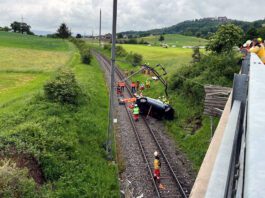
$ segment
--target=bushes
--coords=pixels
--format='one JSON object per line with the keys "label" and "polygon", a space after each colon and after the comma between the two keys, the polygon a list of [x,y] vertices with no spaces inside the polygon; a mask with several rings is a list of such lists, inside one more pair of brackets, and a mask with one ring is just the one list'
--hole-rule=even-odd
{"label": "bushes", "polygon": [[104,44],[103,49],[106,50],[111,51],[111,45],[109,44]]}
{"label": "bushes", "polygon": [[240,66],[238,65],[239,57],[233,52],[227,54],[219,54],[221,55],[214,54],[210,54],[203,57],[200,62],[180,68],[171,79],[171,89],[181,91],[185,95],[189,97],[193,102],[198,103],[202,103],[204,95],[204,89],[203,85],[208,84],[218,85],[231,87],[232,85],[234,73],[238,73]]}
{"label": "bushes", "polygon": [[125,49],[121,46],[116,46],[116,55],[120,57],[126,57],[128,54]]}
{"label": "bushes", "polygon": [[[127,60],[126,61],[131,63],[133,65],[131,66],[136,66],[141,64],[143,60],[143,56],[141,54],[135,53],[131,53],[133,52],[128,53],[123,47],[119,45],[120,46],[116,46],[116,55],[119,57],[123,57]],[[106,50],[110,51],[111,49],[111,45],[107,44],[104,45],[104,50]]]}
{"label": "bushes", "polygon": [[92,57],[90,51],[90,49],[88,48],[83,48],[81,51],[81,55],[82,63],[86,64],[90,64]]}
{"label": "bushes", "polygon": [[141,54],[133,53],[129,53],[129,54],[126,59],[127,61],[132,63],[133,66],[136,66],[141,64],[143,60],[143,56]]}
{"label": "bushes", "polygon": [[82,63],[86,64],[90,64],[92,57],[91,52],[90,54],[90,49],[86,44],[84,40],[83,40],[72,38],[70,41],[75,44],[77,48],[78,48],[81,55],[81,59]]}
{"label": "bushes", "polygon": [[38,193],[36,189],[36,185],[33,179],[28,177],[28,173],[27,169],[21,169],[17,167],[15,163],[13,163],[9,160],[1,160],[0,163],[0,197],[5,198],[13,197],[17,197],[34,198],[41,197],[39,193]]}
{"label": "bushes", "polygon": [[44,85],[44,92],[46,97],[50,100],[56,102],[72,104],[77,104],[78,102],[78,97],[80,93],[80,89],[78,85],[74,75],[70,70],[66,69],[60,69],[56,77],[52,80],[48,82]]}

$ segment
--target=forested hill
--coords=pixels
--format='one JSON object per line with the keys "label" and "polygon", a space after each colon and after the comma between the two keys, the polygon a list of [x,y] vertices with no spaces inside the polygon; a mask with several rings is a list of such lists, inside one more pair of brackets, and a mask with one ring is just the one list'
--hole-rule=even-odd
{"label": "forested hill", "polygon": [[146,31],[132,31],[122,32],[123,35],[132,36],[147,36],[151,34],[157,35],[158,34],[181,34],[189,36],[206,37],[217,31],[218,26],[223,25],[221,24],[231,23],[235,24],[241,27],[244,31],[248,31],[252,28],[258,28],[265,24],[265,19],[252,22],[250,22],[235,20],[228,19],[225,17],[219,17],[217,18],[208,18],[191,20],[185,21],[169,27],[159,29],[155,29]]}

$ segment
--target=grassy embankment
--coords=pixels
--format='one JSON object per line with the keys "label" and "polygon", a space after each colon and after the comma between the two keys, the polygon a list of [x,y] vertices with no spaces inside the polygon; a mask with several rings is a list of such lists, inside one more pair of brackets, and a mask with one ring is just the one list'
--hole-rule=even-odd
{"label": "grassy embankment", "polygon": [[[116,173],[116,166],[108,163],[105,159],[105,153],[102,147],[106,137],[108,104],[108,97],[104,77],[96,61],[92,61],[90,65],[81,64],[79,56],[75,47],[67,41],[35,37],[9,33],[0,33],[0,133],[1,158],[18,159],[13,155],[20,156],[29,155],[37,160],[44,175],[37,180],[43,180],[44,184],[40,186],[34,196],[41,197],[118,197],[118,185]],[[81,88],[83,95],[82,102],[77,106],[60,104],[47,101],[43,94],[43,86],[45,82],[54,76],[59,67],[68,67],[72,69]],[[33,197],[25,192],[21,197]]]}
{"label": "grassy embankment", "polygon": [[[176,111],[176,118],[172,121],[166,123],[169,134],[176,140],[177,144],[192,162],[194,169],[198,170],[208,147],[211,134],[210,129],[210,121],[208,117],[202,116],[202,127],[194,133],[198,121],[197,118],[202,110],[200,106],[196,106],[183,96],[181,94],[168,90],[170,103]],[[145,63],[149,63],[151,67],[159,63],[165,66],[168,73],[164,78],[167,80],[170,86],[172,76],[176,71],[180,67],[191,62],[192,49],[184,49],[179,47],[175,48],[165,48],[154,46],[151,47],[142,45],[127,45],[125,44],[121,46],[128,52],[138,53],[142,55]],[[197,45],[200,43],[206,44],[206,40],[178,35],[172,35],[171,37],[175,44],[180,42],[180,45]],[[165,95],[163,86],[158,82],[151,81],[151,89],[144,91],[144,95],[156,98]],[[135,71],[139,70],[139,67],[134,67],[129,64],[122,61],[118,61],[119,67],[125,71]],[[131,79],[135,81],[137,80],[144,82],[151,77],[147,75],[140,74]],[[105,55],[109,56],[109,51],[101,50]],[[179,40],[174,40],[175,36],[177,38],[182,38]],[[119,60],[123,60],[124,58],[117,57]],[[193,38],[194,42],[190,42]],[[163,71],[157,69],[161,72]]]}

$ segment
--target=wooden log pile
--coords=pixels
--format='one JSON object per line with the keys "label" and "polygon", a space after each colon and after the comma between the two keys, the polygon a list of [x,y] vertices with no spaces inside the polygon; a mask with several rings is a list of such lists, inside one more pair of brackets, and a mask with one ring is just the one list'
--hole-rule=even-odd
{"label": "wooden log pile", "polygon": [[206,85],[205,87],[204,85],[205,95],[204,110],[204,114],[207,115],[215,117],[221,117],[222,113],[222,112],[224,109],[230,94],[232,90],[232,88],[217,86],[210,85]]}

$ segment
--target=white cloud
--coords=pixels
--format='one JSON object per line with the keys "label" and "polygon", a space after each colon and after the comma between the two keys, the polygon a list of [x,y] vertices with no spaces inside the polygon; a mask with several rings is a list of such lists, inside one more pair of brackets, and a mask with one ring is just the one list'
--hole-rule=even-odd
{"label": "white cloud", "polygon": [[[242,20],[247,20],[251,21],[264,18],[264,6],[260,6],[260,1],[256,0],[248,1],[250,0],[201,0],[191,0],[189,1],[183,0],[118,0],[118,31],[133,30],[144,30],[169,26],[185,20],[213,16],[226,16],[230,18]],[[0,26],[7,25],[16,20],[21,20],[22,14],[27,23],[31,25],[33,30],[41,30],[55,32],[60,23],[66,22],[73,32],[77,32],[91,34],[92,30],[97,35],[98,29],[99,9],[102,8],[103,18],[103,23],[102,27],[104,33],[111,32],[112,16],[112,0],[37,0],[0,0]]]}

